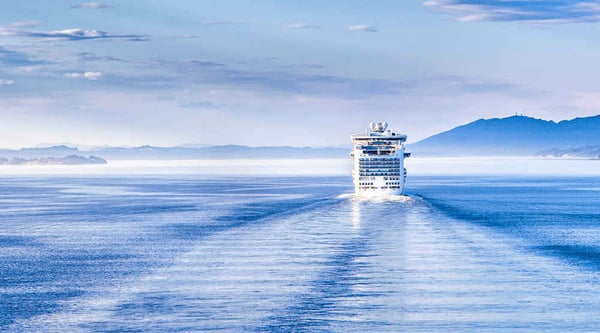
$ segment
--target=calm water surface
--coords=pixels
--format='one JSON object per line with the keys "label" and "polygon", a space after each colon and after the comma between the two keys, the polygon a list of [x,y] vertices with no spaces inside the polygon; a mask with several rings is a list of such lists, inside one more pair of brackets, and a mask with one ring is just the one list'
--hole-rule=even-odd
{"label": "calm water surface", "polygon": [[408,197],[366,202],[351,196],[351,181],[348,177],[262,178],[229,178],[207,179],[200,176],[122,177],[38,177],[0,178],[0,331],[18,332],[41,331],[143,332],[154,331],[298,332],[495,331],[592,331],[600,329],[600,178],[409,177]]}

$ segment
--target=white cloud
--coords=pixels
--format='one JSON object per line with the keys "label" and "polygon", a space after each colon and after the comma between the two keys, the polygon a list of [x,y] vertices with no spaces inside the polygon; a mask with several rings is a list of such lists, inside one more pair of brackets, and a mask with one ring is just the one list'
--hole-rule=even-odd
{"label": "white cloud", "polygon": [[112,8],[113,6],[109,4],[100,3],[94,2],[84,2],[86,3],[75,4],[77,5],[73,5],[69,8],[75,9],[80,8],[92,9],[95,9]]}
{"label": "white cloud", "polygon": [[289,29],[319,29],[323,27],[319,25],[318,25],[302,23],[294,23],[292,24],[287,25],[288,30]]}
{"label": "white cloud", "polygon": [[138,35],[126,35],[114,34],[103,31],[93,29],[89,29],[85,30],[83,29],[76,28],[72,29],[57,30],[46,32],[22,32],[19,34],[31,37],[52,38],[60,38],[72,40],[104,39],[123,39],[135,41],[143,41],[147,40],[144,36]]}
{"label": "white cloud", "polygon": [[65,76],[66,77],[74,79],[81,78],[82,76],[82,74],[78,73],[74,73],[74,72],[72,73],[66,73],[64,74]]}
{"label": "white cloud", "polygon": [[7,86],[12,85],[16,83],[16,81],[12,80],[0,79],[0,86]]}
{"label": "white cloud", "polygon": [[353,31],[372,32],[378,32],[378,31],[374,26],[362,24],[358,24],[360,25],[352,25],[348,26],[348,31]]}
{"label": "white cloud", "polygon": [[79,38],[100,38],[109,36],[109,34],[105,32],[97,30],[92,29],[88,30],[78,29],[66,29],[62,30],[57,30],[48,32],[38,33],[40,36],[47,37],[58,37]]}
{"label": "white cloud", "polygon": [[96,80],[100,78],[103,74],[100,72],[84,72],[83,74],[84,78],[91,80]]}
{"label": "white cloud", "polygon": [[87,30],[79,29],[67,29],[63,30],[60,30],[47,32],[48,35],[59,36],[65,36],[83,38],[92,38],[105,37],[110,35],[105,32],[97,30],[91,29]]}
{"label": "white cloud", "polygon": [[64,76],[73,79],[80,79],[97,80],[102,77],[103,74],[100,72],[81,72],[83,73],[75,72],[71,72],[69,73],[65,73]]}
{"label": "white cloud", "polygon": [[15,22],[4,25],[0,25],[0,36],[21,36],[43,38],[58,38],[72,40],[105,39],[118,39],[134,41],[144,41],[148,40],[146,36],[131,34],[116,34],[94,29],[81,29],[77,28],[49,31],[34,31],[27,29],[35,26],[39,23],[36,21],[24,21],[20,22]]}

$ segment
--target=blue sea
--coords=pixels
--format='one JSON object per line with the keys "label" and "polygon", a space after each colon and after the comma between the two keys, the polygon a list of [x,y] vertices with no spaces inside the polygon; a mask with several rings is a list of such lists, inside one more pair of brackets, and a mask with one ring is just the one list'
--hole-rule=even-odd
{"label": "blue sea", "polygon": [[414,332],[532,331],[555,332],[600,330],[600,177],[579,177],[411,176],[407,184],[407,196],[367,201],[353,197],[350,177],[304,177],[108,176],[37,176],[0,178],[0,332],[165,332],[212,331],[237,332]]}

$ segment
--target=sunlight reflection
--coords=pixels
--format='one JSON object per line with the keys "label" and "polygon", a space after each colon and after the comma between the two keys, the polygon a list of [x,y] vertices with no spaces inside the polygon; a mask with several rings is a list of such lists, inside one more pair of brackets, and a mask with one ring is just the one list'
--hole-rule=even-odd
{"label": "sunlight reflection", "polygon": [[361,224],[361,208],[360,206],[361,204],[359,200],[351,200],[352,208],[352,225],[354,230],[356,231],[360,230]]}

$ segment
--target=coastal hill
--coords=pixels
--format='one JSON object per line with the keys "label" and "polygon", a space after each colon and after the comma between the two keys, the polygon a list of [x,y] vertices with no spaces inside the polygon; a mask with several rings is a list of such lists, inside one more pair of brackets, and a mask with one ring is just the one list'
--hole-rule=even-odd
{"label": "coastal hill", "polygon": [[55,146],[40,148],[23,148],[18,150],[4,149],[0,149],[0,157],[7,159],[13,158],[24,159],[35,159],[49,157],[53,157],[60,158],[72,155],[82,155],[82,152],[75,148],[64,145]]}
{"label": "coastal hill", "polygon": [[523,116],[513,116],[505,118],[481,119],[432,136],[409,146],[410,151],[416,156],[470,156],[474,155],[485,156],[528,156],[537,155],[597,157],[596,153],[600,147],[600,115],[590,117],[578,118],[558,122],[550,121]]}
{"label": "coastal hill", "polygon": [[70,147],[63,145],[41,148],[25,148],[17,150],[4,149],[0,149],[0,165],[71,165],[94,164],[104,164],[108,163],[105,159],[85,153],[76,148]]}

